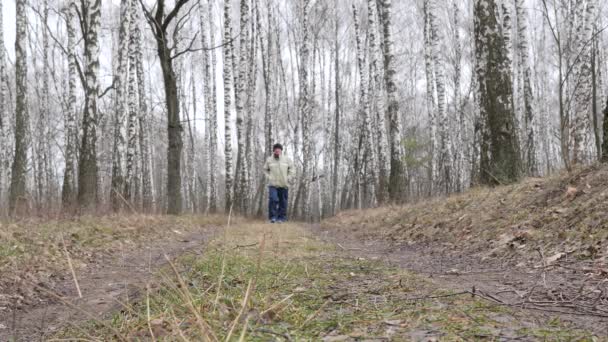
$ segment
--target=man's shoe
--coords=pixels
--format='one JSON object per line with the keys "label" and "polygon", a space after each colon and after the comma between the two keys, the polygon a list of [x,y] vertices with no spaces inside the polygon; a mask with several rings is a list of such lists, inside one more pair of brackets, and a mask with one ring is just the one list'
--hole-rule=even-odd
{"label": "man's shoe", "polygon": [[274,218],[270,220],[270,223],[276,223],[277,222]]}

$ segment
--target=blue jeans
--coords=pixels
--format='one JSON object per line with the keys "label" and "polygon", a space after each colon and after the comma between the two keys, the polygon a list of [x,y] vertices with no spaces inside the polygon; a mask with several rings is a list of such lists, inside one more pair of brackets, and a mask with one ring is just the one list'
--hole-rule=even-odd
{"label": "blue jeans", "polygon": [[288,188],[278,188],[273,186],[269,186],[269,220],[275,220],[286,221],[287,219]]}

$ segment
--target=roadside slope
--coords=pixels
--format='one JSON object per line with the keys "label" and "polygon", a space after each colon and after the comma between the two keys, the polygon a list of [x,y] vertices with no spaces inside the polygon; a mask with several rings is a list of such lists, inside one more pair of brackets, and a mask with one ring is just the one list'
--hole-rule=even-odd
{"label": "roadside slope", "polygon": [[409,270],[428,275],[445,286],[456,289],[480,289],[504,305],[536,311],[546,315],[575,322],[577,326],[591,329],[603,335],[608,335],[608,170],[605,166],[594,166],[546,179],[527,179],[519,184],[494,188],[477,188],[463,194],[429,200],[415,204],[345,212],[322,223],[320,229],[327,238],[356,253],[380,256]]}

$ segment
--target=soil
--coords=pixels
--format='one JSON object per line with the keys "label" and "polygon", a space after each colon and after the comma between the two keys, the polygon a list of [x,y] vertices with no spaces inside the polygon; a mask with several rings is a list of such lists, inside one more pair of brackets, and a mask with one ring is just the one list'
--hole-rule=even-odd
{"label": "soil", "polygon": [[598,274],[590,261],[560,261],[553,264],[536,267],[529,266],[525,263],[518,263],[517,259],[484,258],[465,251],[458,252],[440,245],[426,244],[402,244],[368,238],[364,240],[354,238],[345,231],[328,229],[322,226],[310,228],[324,241],[336,244],[345,252],[357,257],[380,259],[392,265],[431,279],[439,286],[456,291],[468,291],[483,299],[509,307],[513,310],[525,312],[527,317],[531,317],[539,322],[547,322],[554,319],[558,319],[563,322],[571,322],[573,326],[593,332],[598,336],[608,336],[608,299],[606,291],[607,282],[604,274]]}
{"label": "soil", "polygon": [[142,290],[158,276],[158,270],[167,264],[165,254],[170,259],[188,253],[200,253],[209,239],[213,238],[213,230],[209,229],[190,234],[185,234],[180,238],[158,241],[145,247],[125,250],[119,255],[111,254],[99,254],[82,269],[77,270],[77,277],[83,298],[79,298],[72,276],[68,273],[55,275],[59,280],[48,289],[49,284],[32,284],[36,291],[48,293],[47,299],[39,303],[22,306],[16,309],[12,308],[0,312],[0,341],[43,341],[54,332],[70,325],[76,327],[86,321],[124,309]]}

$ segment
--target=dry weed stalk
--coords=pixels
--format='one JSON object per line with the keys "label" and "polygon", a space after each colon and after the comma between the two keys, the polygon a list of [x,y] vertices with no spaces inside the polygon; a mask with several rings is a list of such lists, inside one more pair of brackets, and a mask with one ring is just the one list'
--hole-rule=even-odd
{"label": "dry weed stalk", "polygon": [[64,240],[63,233],[60,234],[63,248],[67,259],[68,265],[72,275],[75,285],[79,298],[83,298],[80,288],[76,275],[75,271],[73,267],[71,259]]}

